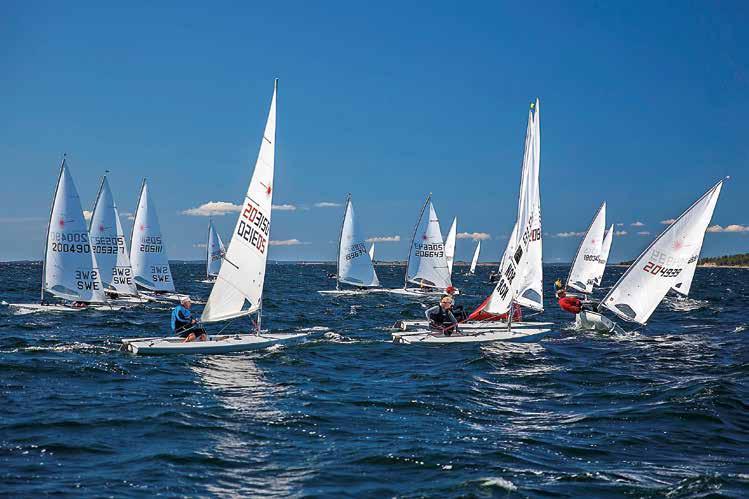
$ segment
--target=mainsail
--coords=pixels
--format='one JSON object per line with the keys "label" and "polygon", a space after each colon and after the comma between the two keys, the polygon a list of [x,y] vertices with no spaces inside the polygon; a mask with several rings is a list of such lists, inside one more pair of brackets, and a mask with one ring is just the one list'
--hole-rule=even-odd
{"label": "mainsail", "polygon": [[373,241],[372,243],[369,250],[370,261],[371,260],[374,264],[375,258],[375,244]]}
{"label": "mainsail", "polygon": [[46,291],[59,298],[88,302],[105,302],[106,298],[94,255],[91,251],[91,244],[84,217],[79,196],[65,159],[63,159],[56,189],[47,233],[43,274],[42,302]]}
{"label": "mainsail", "polygon": [[539,184],[540,150],[539,102],[537,99],[529,111],[522,167],[517,219],[500,264],[501,271],[494,291],[475,313],[481,310],[493,314],[504,314],[510,310],[512,302],[536,310],[543,310],[542,265],[542,239]]}
{"label": "mainsail", "polygon": [[448,268],[448,272],[452,274],[453,263],[454,259],[456,241],[457,225],[457,217],[455,217],[449,230],[447,237],[445,241],[445,256]]}
{"label": "mainsail", "polygon": [[152,291],[171,292],[175,290],[167,254],[154,204],[150,196],[146,180],[144,178],[135,215],[131,239],[131,262],[136,284]]}
{"label": "mainsail", "polygon": [[350,194],[347,199],[341,231],[339,243],[338,266],[337,274],[338,282],[361,287],[375,287],[380,285],[373,266],[372,261],[357,227]]}
{"label": "mainsail", "polygon": [[690,265],[698,259],[699,253],[695,254],[701,247],[723,184],[723,179],[710,189],[655,239],[627,270],[600,303],[624,320],[645,324],[655,309],[672,287],[684,280],[690,270]]}
{"label": "mainsail", "polygon": [[207,268],[207,275],[209,278],[213,278],[217,276],[221,267],[221,263],[225,253],[225,248],[223,243],[211,220],[209,220],[209,228],[206,252]]}
{"label": "mainsail", "polygon": [[[408,282],[422,286],[441,289],[445,289],[452,285],[449,271],[446,260],[445,249],[437,215],[432,204],[430,194],[422,210],[410,245],[406,277],[406,286]],[[425,216],[426,207],[430,208]]]}
{"label": "mainsail", "polygon": [[603,244],[605,227],[606,207],[605,201],[599,208],[581,242],[572,265],[566,282],[566,286],[575,290],[588,294],[592,293],[600,268],[599,259],[601,255]]}
{"label": "mainsail", "polygon": [[595,286],[600,286],[610,251],[614,232],[614,225],[612,224],[604,236],[601,251],[601,253],[597,262],[598,268],[595,278]]}
{"label": "mainsail", "polygon": [[[277,81],[276,79],[267,120],[256,163],[252,176],[232,238],[229,243],[224,260],[202,315],[202,322],[214,322],[251,314],[260,309],[266,269],[267,255],[270,240],[271,212],[273,192],[276,131],[276,113]],[[249,307],[245,309],[245,302],[249,302]]]}
{"label": "mainsail", "polygon": [[471,274],[472,276],[475,272],[479,257],[481,246],[481,241],[479,240],[476,247],[471,263],[469,271],[470,276]]}
{"label": "mainsail", "polygon": [[122,295],[134,296],[138,294],[134,280],[125,237],[119,215],[106,175],[102,179],[102,180],[92,213],[89,229],[92,250],[95,257],[101,279],[106,290]]}

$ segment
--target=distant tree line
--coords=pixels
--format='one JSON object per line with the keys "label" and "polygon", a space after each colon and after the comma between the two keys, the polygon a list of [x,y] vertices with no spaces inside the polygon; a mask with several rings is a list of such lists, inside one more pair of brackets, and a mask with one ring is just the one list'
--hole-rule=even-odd
{"label": "distant tree line", "polygon": [[[749,266],[749,253],[743,253],[745,254],[728,255],[717,257],[708,257],[699,259],[698,265],[706,265],[704,264],[720,266]],[[632,264],[634,260],[623,261],[618,264],[628,266]]]}

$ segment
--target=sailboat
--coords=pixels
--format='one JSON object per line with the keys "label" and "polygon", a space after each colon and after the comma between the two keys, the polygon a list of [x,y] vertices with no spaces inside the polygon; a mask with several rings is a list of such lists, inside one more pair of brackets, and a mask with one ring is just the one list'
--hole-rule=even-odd
{"label": "sailboat", "polygon": [[706,231],[711,219],[725,179],[716,183],[657,237],[640,255],[624,273],[599,304],[598,312],[583,310],[576,317],[577,326],[582,329],[591,329],[604,332],[611,332],[617,327],[615,323],[600,312],[605,308],[621,319],[645,325],[654,311],[669,291],[679,284],[691,283]]}
{"label": "sailboat", "polygon": [[[402,330],[392,333],[394,343],[414,344],[447,343],[470,343],[500,341],[532,341],[547,335],[551,323],[533,322],[512,323],[512,317],[515,313],[516,306],[522,306],[537,311],[543,311],[542,265],[542,238],[539,181],[540,153],[540,102],[536,100],[529,111],[522,167],[517,219],[501,261],[501,271],[498,283],[493,292],[469,317],[468,321],[460,324],[458,333],[454,333],[449,336],[429,329],[425,321],[399,321],[395,327]],[[500,322],[495,319],[505,316],[507,322]]]}
{"label": "sailboat", "polygon": [[146,179],[144,178],[142,184],[138,204],[136,209],[131,237],[131,262],[134,275],[134,280],[142,295],[154,300],[178,301],[187,295],[176,294],[167,254],[154,204],[150,196]]}
{"label": "sailboat", "polygon": [[374,265],[375,259],[375,244],[376,243],[372,242],[370,247],[369,252],[370,259]]}
{"label": "sailboat", "polygon": [[480,239],[477,243],[476,248],[473,255],[469,271],[468,270],[468,275],[474,275],[475,273],[480,253],[481,246],[481,242]]}
{"label": "sailboat", "polygon": [[598,269],[595,275],[595,285],[600,287],[605,270],[609,255],[614,233],[614,225],[612,224],[606,233],[605,233],[601,249],[600,255],[597,262]]}
{"label": "sailboat", "polygon": [[[410,245],[403,288],[392,289],[386,290],[391,293],[412,296],[429,296],[445,294],[447,288],[452,287],[450,271],[447,261],[447,256],[437,215],[431,200],[431,192],[426,199],[415,227]],[[409,283],[418,287],[408,287]],[[455,295],[460,292],[455,288]]]}
{"label": "sailboat", "polygon": [[103,175],[92,212],[89,228],[89,234],[92,251],[95,257],[100,277],[106,294],[118,302],[137,303],[143,303],[149,300],[140,297],[135,284],[124,233],[117,208],[106,175]]}
{"label": "sailboat", "polygon": [[201,282],[207,283],[211,283],[215,282],[217,276],[218,276],[222,260],[226,252],[225,247],[220,237],[213,224],[212,219],[209,219],[209,226],[207,243],[206,248],[206,272],[207,278]]}
{"label": "sailboat", "polygon": [[599,208],[594,217],[579,246],[568,276],[566,283],[567,290],[571,289],[587,295],[591,294],[600,276],[601,267],[600,262],[605,236],[606,203],[604,202]]}
{"label": "sailboat", "polygon": [[[370,255],[358,230],[350,193],[346,201],[339,239],[336,278],[336,289],[318,291],[322,294],[343,295],[358,294],[369,291],[380,286]],[[350,287],[342,288],[342,284]]]}
{"label": "sailboat", "polygon": [[[54,196],[46,237],[42,274],[40,303],[7,304],[11,307],[28,311],[78,311],[86,309],[107,310],[122,308],[108,304],[94,254],[91,250],[91,244],[79,196],[65,159],[63,158]],[[63,303],[48,303],[45,298],[46,292]]]}
{"label": "sailboat", "polygon": [[196,341],[185,343],[178,337],[130,339],[123,340],[124,349],[137,354],[224,353],[262,348],[269,345],[302,337],[307,333],[268,333],[261,330],[262,301],[271,226],[272,201],[274,184],[274,167],[276,132],[276,107],[277,85],[276,79],[267,120],[257,160],[247,192],[241,204],[242,208],[216,280],[201,317],[202,324],[216,323],[256,314],[256,333],[240,334],[236,333],[209,335],[207,341]]}
{"label": "sailboat", "polygon": [[452,272],[454,259],[456,240],[457,228],[457,217],[455,217],[448,232],[448,234],[445,240],[445,256],[450,276],[452,276]]}

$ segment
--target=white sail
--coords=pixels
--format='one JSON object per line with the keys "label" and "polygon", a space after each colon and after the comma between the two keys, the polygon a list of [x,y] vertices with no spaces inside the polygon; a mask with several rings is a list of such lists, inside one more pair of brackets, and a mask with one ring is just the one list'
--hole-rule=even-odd
{"label": "white sail", "polygon": [[369,250],[370,261],[371,260],[374,264],[375,258],[375,244],[373,241],[372,243]]}
{"label": "white sail", "polygon": [[211,220],[210,219],[206,254],[207,266],[207,276],[210,278],[218,276],[222,261],[225,254],[225,248],[223,243]]}
{"label": "white sail", "polygon": [[95,203],[89,228],[91,247],[95,257],[101,279],[105,289],[118,294],[134,296],[138,294],[134,280],[125,237],[117,208],[106,176],[104,175]]}
{"label": "white sail", "polygon": [[96,261],[91,251],[91,246],[79,196],[65,161],[63,159],[57,185],[47,233],[43,279],[43,292],[47,291],[57,297],[72,300],[88,302],[102,302],[106,301],[100,276],[96,266]]}
{"label": "white sail", "polygon": [[701,248],[705,232],[709,224],[722,187],[723,179],[701,197],[672,224],[662,232],[632,264],[600,303],[622,319],[645,324],[655,309],[672,287],[682,281],[692,262],[698,258],[695,251]]}
{"label": "white sail", "polygon": [[[504,253],[497,285],[489,299],[484,302],[481,309],[493,314],[503,314],[509,312],[513,300],[521,305],[543,311],[541,252],[541,229],[539,187],[539,164],[537,160],[540,150],[540,146],[536,142],[540,130],[532,109],[529,113],[525,140],[518,207],[518,214],[516,223]],[[538,116],[538,101],[536,101],[536,116]]]}
{"label": "white sail", "polygon": [[447,237],[445,241],[445,256],[448,268],[448,272],[452,274],[453,263],[454,259],[456,241],[457,225],[457,217],[455,217],[449,230]]}
{"label": "white sail", "polygon": [[567,279],[566,286],[575,290],[588,294],[592,293],[600,268],[599,259],[602,251],[605,229],[606,203],[604,202],[599,208],[583,238],[580,244]]}
{"label": "white sail", "polygon": [[[273,192],[276,131],[276,109],[277,81],[276,79],[267,120],[256,163],[235,229],[228,246],[224,260],[202,315],[202,322],[214,322],[250,314],[258,310],[261,304],[270,238],[271,211]],[[245,309],[245,302],[249,302],[249,307]]]}
{"label": "white sail", "polygon": [[347,199],[341,231],[340,238],[338,261],[338,282],[361,287],[375,287],[380,285],[376,274],[368,251],[359,233],[350,195]]}
{"label": "white sail", "polygon": [[425,205],[429,210],[423,209],[409,250],[409,257],[406,277],[406,281],[422,286],[443,289],[452,285],[445,254],[445,249],[437,215],[431,202],[431,196],[429,196]]}
{"label": "white sail", "polygon": [[600,285],[605,269],[610,251],[611,246],[614,232],[614,225],[612,224],[607,232],[605,233],[602,246],[601,251],[597,264],[598,264],[598,268],[595,279],[595,285],[598,286]]}
{"label": "white sail", "polygon": [[131,261],[135,283],[149,290],[156,291],[172,292],[175,290],[167,254],[154,204],[150,196],[147,183],[144,178],[135,215],[131,241]]}
{"label": "white sail", "polygon": [[481,241],[479,240],[476,247],[471,263],[470,269],[469,270],[469,274],[471,275],[475,274],[476,267],[478,262],[481,246]]}

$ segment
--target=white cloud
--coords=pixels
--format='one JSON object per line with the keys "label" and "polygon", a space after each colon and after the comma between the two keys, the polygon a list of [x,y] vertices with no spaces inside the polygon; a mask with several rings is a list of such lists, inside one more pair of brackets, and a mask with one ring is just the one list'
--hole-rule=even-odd
{"label": "white cloud", "polygon": [[717,225],[710,226],[707,230],[707,232],[718,233],[723,233],[727,232],[732,233],[749,232],[749,226],[745,226],[737,224],[732,224],[725,227],[715,224]]}
{"label": "white cloud", "polygon": [[615,231],[614,235],[617,236],[625,236],[629,233],[625,230],[621,230],[619,231]]}
{"label": "white cloud", "polygon": [[128,212],[122,212],[124,213],[120,213],[120,217],[126,217],[127,220],[134,221],[134,213]]}
{"label": "white cloud", "polygon": [[270,243],[271,246],[290,246],[305,245],[310,244],[310,243],[299,241],[301,240],[295,239],[289,239],[287,240],[271,240]]}
{"label": "white cloud", "polygon": [[622,223],[616,223],[616,226],[623,226],[626,224]]}
{"label": "white cloud", "polygon": [[646,236],[652,234],[648,231],[640,231],[636,233],[642,236]]}
{"label": "white cloud", "polygon": [[677,220],[673,219],[665,219],[667,220],[663,220],[659,223],[666,225],[669,225],[675,222]]}
{"label": "white cloud", "polygon": [[296,211],[297,207],[295,205],[291,204],[283,204],[279,205],[272,205],[272,210],[279,211]]}
{"label": "white cloud", "polygon": [[340,203],[330,202],[318,202],[313,205],[317,208],[327,208],[340,207],[344,206]]}
{"label": "white cloud", "polygon": [[638,220],[630,224],[631,226],[636,227],[641,227],[645,225],[645,224]]}
{"label": "white cloud", "polygon": [[584,236],[585,232],[575,232],[569,231],[571,232],[563,232],[557,233],[556,232],[555,237],[560,237],[564,238],[571,237],[580,237]]}
{"label": "white cloud", "polygon": [[234,212],[241,212],[242,206],[233,204],[233,203],[221,201],[211,201],[196,208],[192,208],[182,211],[180,214],[194,216],[219,216]]}
{"label": "white cloud", "polygon": [[84,219],[87,221],[90,221],[92,217],[93,213],[92,212],[87,210],[83,210]]}
{"label": "white cloud", "polygon": [[479,232],[467,233],[469,232],[462,232],[457,234],[457,239],[471,239],[475,241],[482,240],[486,240],[491,239],[491,235],[489,233]]}
{"label": "white cloud", "polygon": [[206,248],[207,246],[207,244],[205,243],[194,243],[193,246],[193,248]]}
{"label": "white cloud", "polygon": [[399,235],[394,235],[396,236],[381,236],[373,237],[366,239],[366,242],[381,242],[379,243],[388,242],[399,242],[401,239]]}

